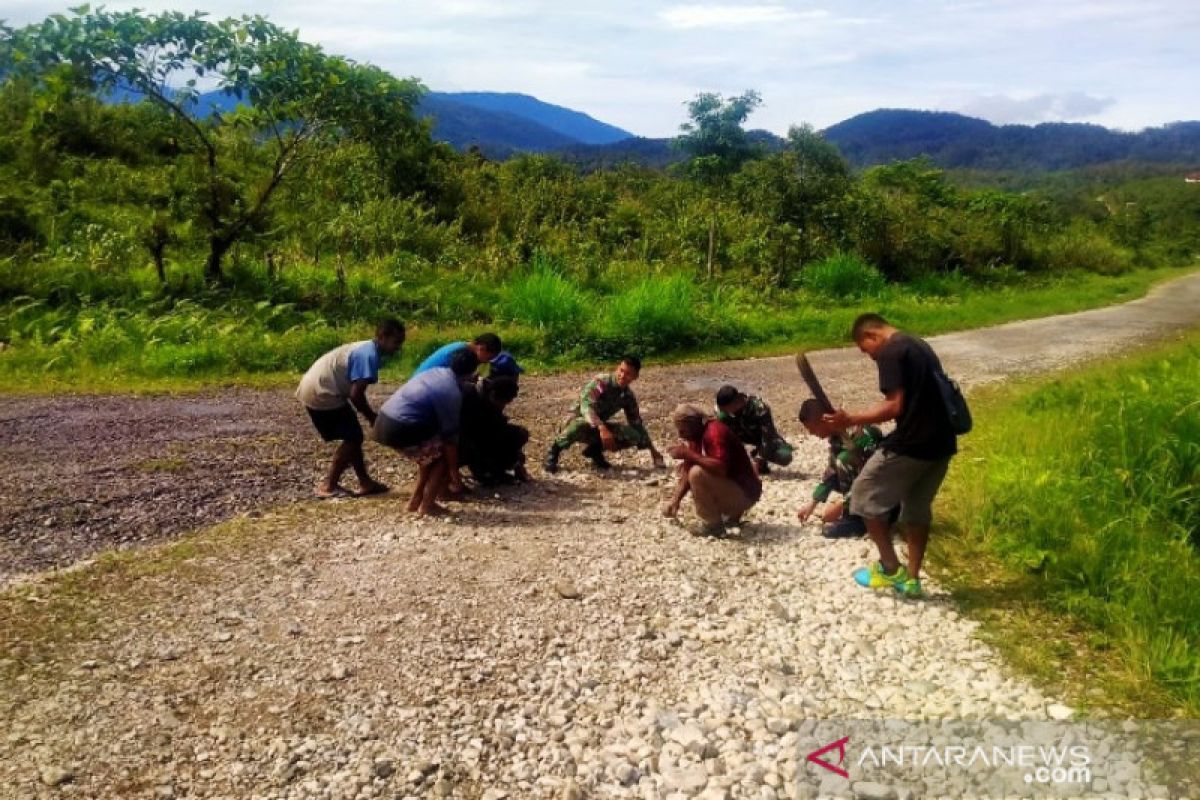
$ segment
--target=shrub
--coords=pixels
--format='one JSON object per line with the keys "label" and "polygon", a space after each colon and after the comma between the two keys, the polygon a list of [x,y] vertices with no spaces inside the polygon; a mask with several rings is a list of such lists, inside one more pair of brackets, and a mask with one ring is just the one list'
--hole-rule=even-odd
{"label": "shrub", "polygon": [[593,354],[610,359],[629,349],[646,353],[660,353],[694,346],[707,339],[708,325],[699,308],[697,287],[689,275],[678,274],[648,277],[610,298],[603,319],[598,322],[598,334],[588,347]]}
{"label": "shrub", "polygon": [[506,294],[506,315],[514,321],[555,333],[566,332],[581,326],[585,319],[589,303],[587,295],[575,283],[544,263],[538,263],[530,273],[516,279],[508,288]]}
{"label": "shrub", "polygon": [[1131,252],[1114,244],[1090,226],[1072,225],[1062,233],[1049,240],[1038,260],[1047,268],[1058,271],[1083,270],[1104,275],[1116,275],[1129,271],[1134,265],[1134,258]]}
{"label": "shrub", "polygon": [[886,280],[880,271],[856,255],[848,253],[839,253],[804,267],[801,273],[801,284],[809,290],[835,299],[846,298],[860,298],[878,295],[885,288]]}

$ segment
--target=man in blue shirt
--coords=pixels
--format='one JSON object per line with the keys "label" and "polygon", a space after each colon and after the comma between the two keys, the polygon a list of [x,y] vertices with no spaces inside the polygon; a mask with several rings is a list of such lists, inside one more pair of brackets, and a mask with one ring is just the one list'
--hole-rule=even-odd
{"label": "man in blue shirt", "polygon": [[295,394],[305,407],[314,425],[325,442],[340,441],[325,479],[316,486],[315,494],[322,499],[345,493],[339,482],[347,467],[352,467],[359,482],[359,496],[387,492],[388,487],[372,479],[366,469],[363,448],[364,434],[354,409],[365,418],[370,426],[375,424],[376,416],[367,399],[366,391],[368,386],[377,382],[379,369],[383,361],[400,350],[405,338],[405,327],[397,320],[389,317],[377,326],[374,339],[350,343],[328,352],[315,362],[303,377]]}
{"label": "man in blue shirt", "polygon": [[469,348],[476,356],[480,364],[487,364],[489,368],[488,375],[492,377],[507,376],[516,378],[524,371],[510,354],[503,351],[500,337],[494,333],[483,333],[470,342],[452,342],[441,347],[420,363],[413,373],[414,377],[429,369],[436,367],[449,368],[453,354]]}

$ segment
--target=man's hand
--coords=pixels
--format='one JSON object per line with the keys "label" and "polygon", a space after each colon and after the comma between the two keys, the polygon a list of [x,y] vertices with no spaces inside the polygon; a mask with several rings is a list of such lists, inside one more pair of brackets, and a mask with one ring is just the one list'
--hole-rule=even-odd
{"label": "man's hand", "polygon": [[679,443],[668,448],[667,452],[673,458],[677,460],[686,462],[692,460],[694,452],[690,447],[683,443]]}
{"label": "man's hand", "polygon": [[824,422],[837,430],[843,430],[851,426],[852,422],[850,414],[844,409],[837,409],[834,413],[823,415],[822,420]]}
{"label": "man's hand", "polygon": [[612,452],[616,450],[617,446],[615,436],[607,425],[601,424],[598,429],[604,451]]}
{"label": "man's hand", "polygon": [[809,500],[800,506],[797,513],[798,518],[802,522],[806,522],[813,512],[816,506],[816,500]]}
{"label": "man's hand", "polygon": [[680,505],[678,501],[671,500],[665,503],[662,510],[663,516],[667,518],[676,518],[678,514]]}

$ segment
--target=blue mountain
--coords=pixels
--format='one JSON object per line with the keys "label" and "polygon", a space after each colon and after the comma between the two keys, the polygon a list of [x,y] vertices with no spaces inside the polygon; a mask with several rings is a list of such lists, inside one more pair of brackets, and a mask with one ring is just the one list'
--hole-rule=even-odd
{"label": "blue mountain", "polygon": [[599,145],[608,144],[633,137],[632,133],[595,119],[585,113],[544,102],[529,95],[514,93],[473,92],[447,93],[431,92],[427,99],[435,101],[447,101],[486,111],[512,115],[535,123],[581,144]]}

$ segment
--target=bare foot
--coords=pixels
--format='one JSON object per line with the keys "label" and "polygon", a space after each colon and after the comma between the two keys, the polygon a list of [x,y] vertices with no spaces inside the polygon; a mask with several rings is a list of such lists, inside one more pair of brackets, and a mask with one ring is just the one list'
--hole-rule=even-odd
{"label": "bare foot", "polygon": [[414,495],[407,504],[406,508],[408,512],[416,513],[420,507],[420,496]]}
{"label": "bare foot", "polygon": [[436,503],[433,503],[429,508],[425,509],[418,508],[416,512],[420,517],[438,517],[447,516],[451,513],[447,508]]}
{"label": "bare foot", "polygon": [[387,493],[391,489],[386,485],[376,481],[369,481],[369,482],[361,484],[356,496],[362,497]]}
{"label": "bare foot", "polygon": [[347,491],[339,485],[335,484],[331,486],[327,483],[323,481],[314,488],[314,496],[319,499],[328,499],[341,496],[346,495]]}

